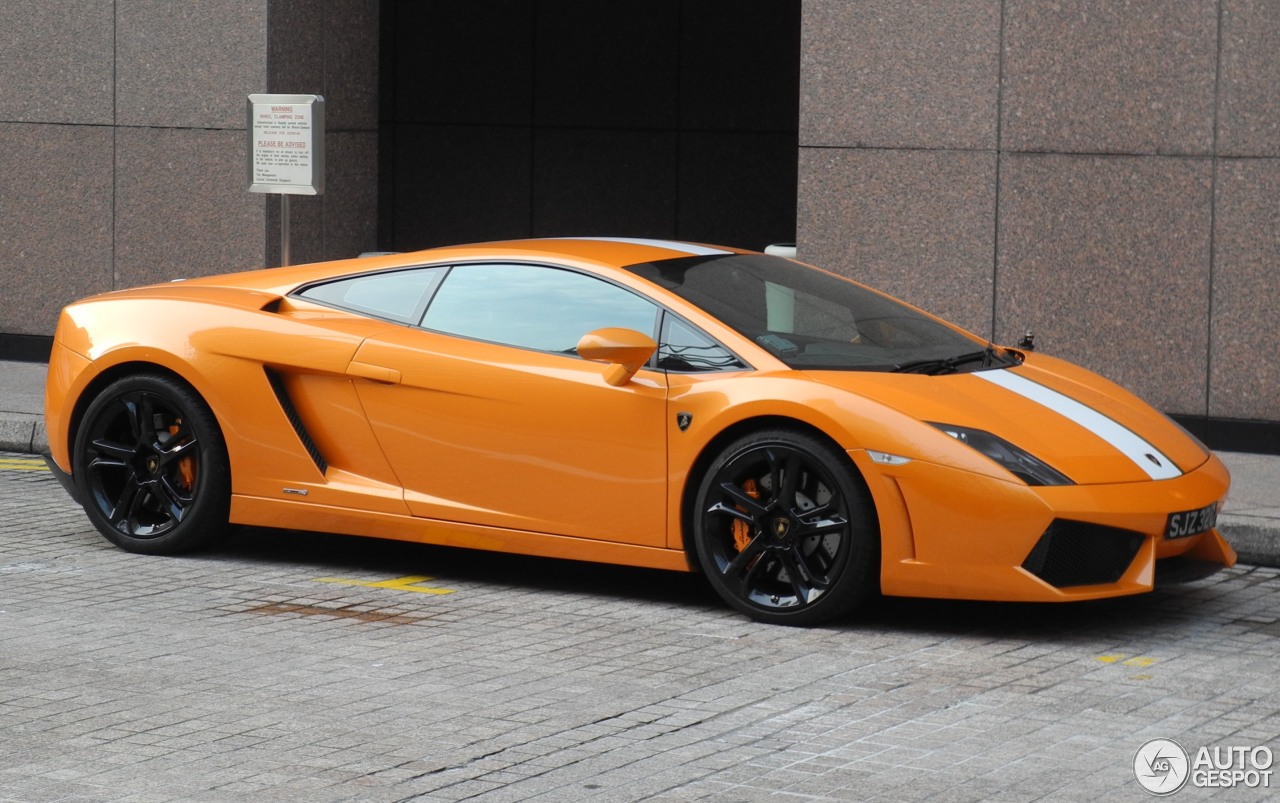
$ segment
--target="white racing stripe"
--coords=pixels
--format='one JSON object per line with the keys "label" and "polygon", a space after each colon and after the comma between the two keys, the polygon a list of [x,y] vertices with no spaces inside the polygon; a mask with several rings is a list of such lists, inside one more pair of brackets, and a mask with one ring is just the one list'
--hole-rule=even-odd
{"label": "white racing stripe", "polygon": [[699,256],[707,256],[734,253],[726,250],[681,242],[655,239],[614,237],[581,237],[572,239],[625,243],[657,247]]}
{"label": "white racing stripe", "polygon": [[1153,480],[1168,479],[1181,476],[1182,472],[1171,460],[1138,435],[1117,422],[1093,409],[1065,395],[1006,369],[974,372],[972,375],[986,380],[1043,406],[1065,417],[1103,439],[1127,457]]}

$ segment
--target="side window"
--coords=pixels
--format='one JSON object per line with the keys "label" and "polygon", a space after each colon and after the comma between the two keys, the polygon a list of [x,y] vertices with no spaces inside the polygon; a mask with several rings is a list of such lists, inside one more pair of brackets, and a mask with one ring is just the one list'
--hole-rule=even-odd
{"label": "side window", "polygon": [[433,298],[421,325],[427,329],[496,343],[550,352],[573,353],[582,334],[604,327],[626,327],[651,335],[655,332],[658,308],[644,297],[594,277],[559,268],[512,264],[455,265]]}
{"label": "side window", "polygon": [[418,323],[433,291],[444,276],[445,268],[435,267],[367,274],[307,287],[297,294],[303,298],[330,306],[410,324]]}
{"label": "side window", "polygon": [[664,318],[658,353],[658,367],[665,370],[690,372],[719,370],[745,367],[732,353],[703,333],[668,313]]}

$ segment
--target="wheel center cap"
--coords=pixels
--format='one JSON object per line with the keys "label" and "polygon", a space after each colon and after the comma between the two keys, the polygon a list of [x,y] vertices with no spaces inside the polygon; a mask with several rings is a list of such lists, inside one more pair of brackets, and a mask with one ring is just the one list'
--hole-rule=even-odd
{"label": "wheel center cap", "polygon": [[159,459],[153,456],[146,459],[146,467],[148,471],[153,474],[157,471],[159,464]]}
{"label": "wheel center cap", "polygon": [[770,525],[770,530],[775,542],[780,543],[786,543],[790,534],[792,525],[790,519],[782,517],[774,519]]}

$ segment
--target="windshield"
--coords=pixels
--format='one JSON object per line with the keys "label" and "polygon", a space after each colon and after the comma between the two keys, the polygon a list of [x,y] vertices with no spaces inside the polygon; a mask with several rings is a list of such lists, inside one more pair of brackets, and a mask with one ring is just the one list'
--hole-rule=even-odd
{"label": "windshield", "polygon": [[629,266],[629,270],[691,302],[750,339],[793,368],[946,373],[1009,365],[1014,359],[927,316],[860,285],[825,272],[777,257],[750,253],[682,258]]}

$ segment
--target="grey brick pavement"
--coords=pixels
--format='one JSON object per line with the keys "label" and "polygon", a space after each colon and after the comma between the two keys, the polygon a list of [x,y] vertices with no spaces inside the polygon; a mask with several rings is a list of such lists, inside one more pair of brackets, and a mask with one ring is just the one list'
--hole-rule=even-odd
{"label": "grey brick pavement", "polygon": [[[476,801],[1147,800],[1130,771],[1135,751],[1150,737],[1173,737],[1185,747],[1280,744],[1280,570],[1241,566],[1197,584],[1130,599],[1070,607],[885,600],[841,626],[803,630],[757,625],[725,610],[696,577],[337,537],[245,529],[216,551],[179,559],[129,555],[101,540],[47,472],[0,455],[0,801]],[[1239,788],[1218,792],[1223,800],[1263,800],[1265,791]],[[1210,790],[1186,788],[1175,799],[1206,800]]]}

